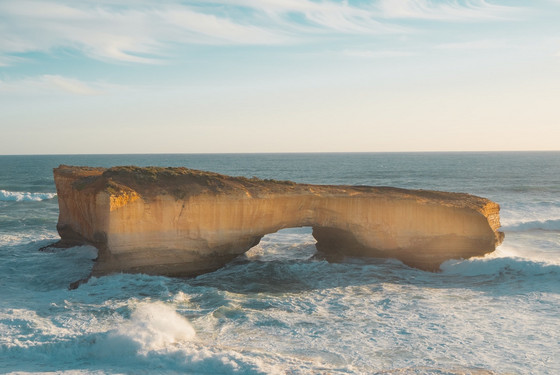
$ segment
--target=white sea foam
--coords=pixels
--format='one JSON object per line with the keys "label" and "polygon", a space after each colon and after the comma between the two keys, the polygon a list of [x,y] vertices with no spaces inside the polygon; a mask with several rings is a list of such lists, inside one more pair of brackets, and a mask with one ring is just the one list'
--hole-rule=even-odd
{"label": "white sea foam", "polygon": [[57,193],[44,193],[22,192],[17,192],[2,190],[0,190],[0,201],[18,201],[16,202],[25,201],[41,201],[51,199],[55,197]]}
{"label": "white sea foam", "polygon": [[3,347],[9,348],[13,347],[26,348],[32,347],[48,341],[58,336],[62,336],[71,334],[70,329],[56,326],[49,317],[41,317],[34,311],[26,309],[2,309],[0,312],[0,349]]}
{"label": "white sea foam", "polygon": [[[500,217],[501,223],[504,229],[512,228],[514,229],[523,230],[526,224],[528,229],[546,229],[548,230],[559,229],[558,222],[560,222],[560,202],[556,201],[549,201],[547,202],[521,202],[502,204],[500,212]],[[552,224],[553,229],[549,229]]]}
{"label": "white sea foam", "polygon": [[560,231],[560,219],[551,219],[547,220],[540,220],[520,222],[512,225],[503,226],[501,230],[508,231],[516,231],[539,230],[556,231]]}
{"label": "white sea foam", "polygon": [[[14,355],[23,358],[43,358],[52,365],[49,369],[56,368],[58,373],[70,374],[79,373],[66,365],[82,358],[92,358],[103,363],[108,370],[101,373],[124,373],[119,369],[126,369],[125,373],[152,373],[162,368],[171,369],[177,373],[224,374],[236,373],[249,374],[274,374],[279,373],[274,366],[264,363],[261,359],[245,355],[236,350],[232,350],[197,340],[195,331],[189,321],[178,313],[171,304],[158,301],[154,302],[131,299],[123,305],[117,304],[122,308],[133,308],[129,318],[123,318],[117,315],[103,316],[88,312],[88,304],[84,305],[64,300],[63,307],[51,302],[51,308],[57,310],[62,308],[71,313],[61,320],[48,314],[39,314],[35,311],[27,309],[0,309],[0,355],[12,360]],[[13,373],[44,373],[44,369],[35,370],[33,365],[29,367],[24,362],[19,365],[22,371]],[[101,310],[107,307],[102,305],[89,305]],[[0,372],[3,373],[3,364],[0,360]],[[81,308],[87,308],[80,313]]]}
{"label": "white sea foam", "polygon": [[293,259],[309,259],[316,251],[315,245],[316,241],[312,236],[310,227],[303,227],[301,228],[289,228],[280,230],[274,233],[268,234],[263,237],[258,245],[250,249],[244,256],[252,260],[267,261]]}
{"label": "white sea foam", "polygon": [[527,252],[512,247],[508,247],[501,245],[495,252],[491,253],[484,257],[477,257],[465,260],[450,260],[445,262],[441,265],[441,269],[448,274],[459,274],[467,276],[486,275],[498,275],[504,272],[513,272],[529,276],[548,274],[555,274],[560,275],[560,264],[557,254],[554,258],[532,254],[525,256]]}
{"label": "white sea foam", "polygon": [[[495,192],[493,199],[502,206],[501,216],[506,234],[504,244],[487,257],[445,262],[440,273],[419,271],[392,260],[347,259],[338,263],[309,259],[315,247],[309,228],[292,229],[268,235],[242,259],[214,272],[188,280],[128,273],[93,278],[75,290],[67,290],[70,282],[89,276],[97,250],[83,246],[49,253],[36,250],[58,236],[56,232],[55,202],[0,202],[0,245],[0,373],[105,374],[154,373],[177,374],[329,373],[338,374],[506,374],[515,373],[560,374],[560,358],[555,353],[558,342],[560,291],[560,200],[557,195],[557,172],[538,168],[516,170],[513,163],[511,170],[530,185],[548,184],[548,190],[502,191],[500,170],[488,174],[496,179],[471,179],[483,197],[488,190]],[[456,176],[434,175],[434,164],[404,163],[400,170],[390,162],[382,169],[366,155],[361,166],[354,162],[363,156],[347,156],[348,163],[325,163],[311,173],[298,175],[290,163],[281,178],[329,184],[335,174],[338,183],[354,184],[362,178],[369,184],[405,185],[411,183],[421,187],[443,181],[452,192],[464,189],[464,176],[474,176],[472,169]],[[216,159],[215,169],[231,174],[268,175],[271,163],[259,167],[260,158],[243,159],[228,163]],[[19,186],[3,188],[20,192],[29,191],[29,183],[51,180],[51,169]],[[90,165],[108,164],[110,159],[90,157]],[[54,191],[50,182],[35,189]],[[418,167],[423,168],[415,178],[409,172]],[[543,174],[533,181],[529,170]],[[177,156],[176,164],[187,164],[183,156]],[[454,158],[443,156],[440,163],[446,163]],[[307,162],[298,170],[309,171]],[[16,183],[14,176],[6,175],[6,179]],[[461,166],[468,169],[474,164],[469,162]],[[485,156],[479,166],[487,166]],[[500,188],[492,191],[496,180]]]}
{"label": "white sea foam", "polygon": [[43,230],[45,231],[34,231],[19,233],[11,234],[13,233],[0,233],[0,246],[10,246],[32,242],[38,241],[49,240],[55,240],[59,238],[59,237],[56,231]]}
{"label": "white sea foam", "polygon": [[178,313],[171,305],[161,302],[140,302],[135,306],[129,320],[123,322],[115,329],[109,331],[105,336],[95,341],[92,356],[120,361],[126,366],[131,366],[125,361],[146,362],[157,367],[158,363],[175,369],[180,372],[207,373],[235,373],[252,374],[275,373],[274,368],[265,364],[257,358],[247,357],[237,352],[210,346],[196,339],[196,333],[189,321]]}

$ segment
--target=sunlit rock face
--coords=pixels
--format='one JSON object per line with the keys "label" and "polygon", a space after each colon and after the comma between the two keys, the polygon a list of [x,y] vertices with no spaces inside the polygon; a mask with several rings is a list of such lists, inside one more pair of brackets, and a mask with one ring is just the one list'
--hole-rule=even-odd
{"label": "sunlit rock face", "polygon": [[54,172],[60,210],[57,228],[63,243],[91,243],[99,249],[99,256],[93,271],[94,276],[117,272],[136,272],[174,276],[191,276],[217,269],[257,244],[264,235],[286,228],[308,226],[312,227],[318,251],[337,256],[392,257],[419,268],[435,271],[444,260],[480,256],[493,251],[503,238],[499,228],[499,205],[487,199],[466,194],[378,187],[311,185],[282,181],[227,176],[183,168],[137,167],[90,168],[60,165]]}

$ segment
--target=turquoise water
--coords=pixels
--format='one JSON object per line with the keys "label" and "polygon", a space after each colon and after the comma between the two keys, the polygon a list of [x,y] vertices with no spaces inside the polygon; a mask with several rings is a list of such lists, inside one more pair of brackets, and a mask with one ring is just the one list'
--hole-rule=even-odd
{"label": "turquoise water", "polygon": [[[317,374],[558,374],[560,368],[560,152],[541,153],[416,153],[358,154],[136,155],[24,156],[0,156],[0,373],[39,373],[44,372],[118,374],[222,374]],[[340,263],[329,263],[314,256],[315,250],[310,228],[291,228],[265,237],[259,245],[221,270],[191,279],[184,279],[122,274],[96,278],[72,291],[67,286],[90,273],[97,250],[86,246],[48,253],[37,250],[57,239],[56,226],[58,207],[51,169],[61,164],[100,166],[129,165],[183,166],[229,174],[324,184],[378,185],[466,192],[490,198],[500,204],[505,242],[492,254],[484,258],[445,262],[440,273],[430,273],[410,268],[395,260],[350,258]]]}

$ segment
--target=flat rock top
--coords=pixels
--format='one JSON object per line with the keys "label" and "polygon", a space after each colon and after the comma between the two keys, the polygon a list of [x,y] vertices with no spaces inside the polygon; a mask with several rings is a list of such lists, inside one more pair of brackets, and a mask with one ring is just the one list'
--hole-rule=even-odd
{"label": "flat rock top", "polygon": [[460,208],[470,208],[482,212],[489,203],[494,204],[490,200],[468,194],[425,190],[412,190],[390,187],[300,184],[290,181],[282,181],[266,179],[227,176],[222,174],[179,167],[153,167],[119,166],[108,168],[61,165],[53,170],[55,175],[74,179],[72,188],[97,192],[103,190],[116,195],[123,192],[135,191],[145,199],[159,195],[171,195],[178,199],[183,199],[200,194],[237,196],[244,197],[266,197],[272,195],[311,195],[344,197],[353,196],[377,198],[414,200],[420,202]]}

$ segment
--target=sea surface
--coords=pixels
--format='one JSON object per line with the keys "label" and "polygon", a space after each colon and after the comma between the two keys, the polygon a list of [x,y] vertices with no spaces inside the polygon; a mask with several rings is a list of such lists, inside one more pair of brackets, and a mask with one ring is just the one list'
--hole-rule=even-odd
{"label": "sea surface", "polygon": [[[560,374],[560,152],[525,153],[435,153],[158,155],[0,156],[0,373],[125,374]],[[447,261],[438,274],[410,268],[395,260],[351,258],[333,264],[314,256],[315,249],[310,227],[289,229],[265,236],[259,245],[220,270],[191,279],[124,274],[94,278],[72,291],[68,284],[90,275],[97,249],[87,246],[49,252],[37,251],[59,238],[56,230],[58,203],[51,169],[61,164],[97,166],[133,165],[182,166],[239,176],[281,179],[320,184],[375,185],[462,192],[483,196],[500,203],[505,242],[493,253],[483,258]]]}

